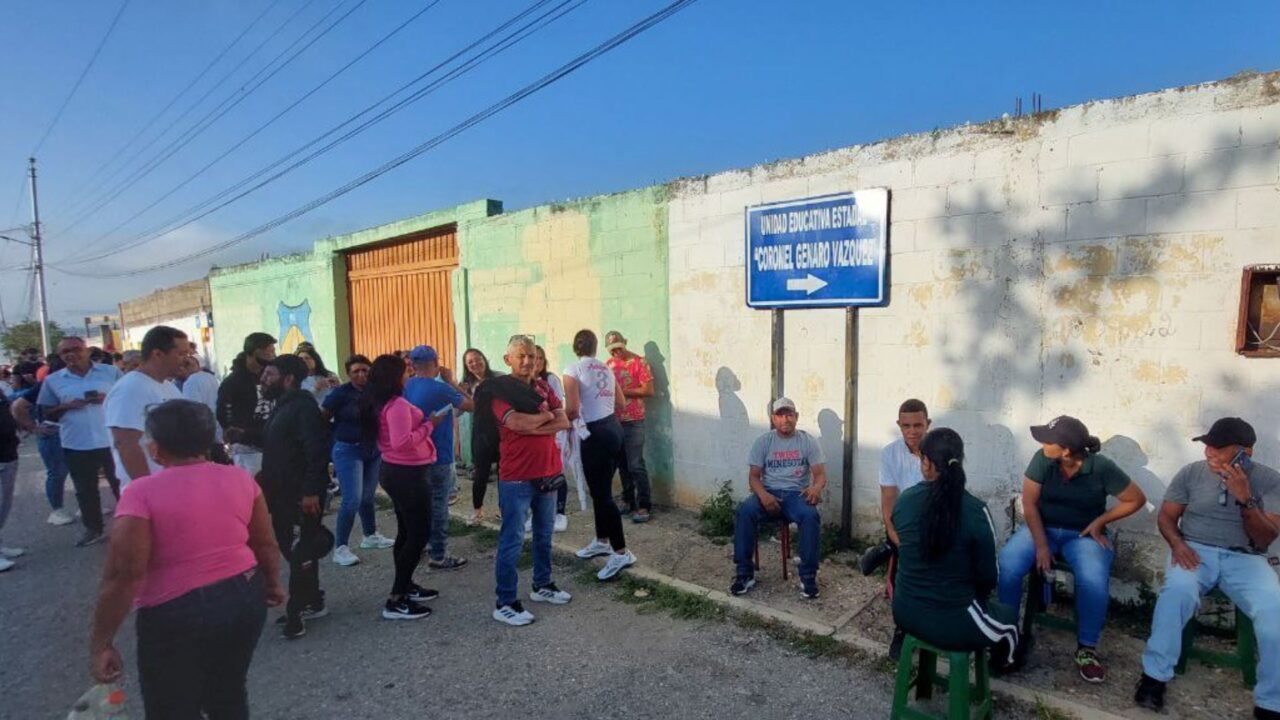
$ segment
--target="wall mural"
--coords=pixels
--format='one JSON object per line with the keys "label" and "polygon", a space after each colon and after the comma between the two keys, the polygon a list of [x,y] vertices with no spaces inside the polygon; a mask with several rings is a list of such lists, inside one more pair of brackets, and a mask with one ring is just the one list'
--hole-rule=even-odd
{"label": "wall mural", "polygon": [[278,348],[279,353],[293,353],[301,342],[314,343],[310,326],[311,308],[307,299],[301,303],[293,306],[286,305],[282,300],[278,303],[277,312],[279,321]]}

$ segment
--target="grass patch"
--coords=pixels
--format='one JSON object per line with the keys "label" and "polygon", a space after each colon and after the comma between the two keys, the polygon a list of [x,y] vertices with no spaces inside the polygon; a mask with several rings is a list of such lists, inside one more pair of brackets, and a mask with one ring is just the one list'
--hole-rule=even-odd
{"label": "grass patch", "polygon": [[701,506],[699,516],[699,532],[706,537],[715,538],[727,538],[733,536],[737,504],[733,498],[730,481],[725,481],[716,493],[704,501]]}
{"label": "grass patch", "polygon": [[718,604],[702,596],[678,590],[665,585],[652,583],[624,575],[616,581],[615,599],[637,607],[637,611],[645,613],[665,612],[678,619],[697,620],[723,620],[726,616],[726,610]]}
{"label": "grass patch", "polygon": [[495,530],[485,527],[472,528],[471,536],[477,550],[482,552],[493,550],[497,547],[499,538],[499,532]]}
{"label": "grass patch", "polygon": [[449,519],[449,528],[448,533],[450,537],[465,537],[474,534],[482,528],[479,526],[472,526],[451,516]]}
{"label": "grass patch", "polygon": [[1037,695],[1032,709],[1036,720],[1073,720],[1074,716],[1059,709],[1051,706],[1046,703],[1042,697]]}

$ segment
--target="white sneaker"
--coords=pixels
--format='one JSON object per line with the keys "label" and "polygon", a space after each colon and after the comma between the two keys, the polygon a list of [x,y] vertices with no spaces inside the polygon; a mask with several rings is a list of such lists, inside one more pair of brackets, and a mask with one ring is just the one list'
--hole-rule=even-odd
{"label": "white sneaker", "polygon": [[543,602],[560,605],[567,604],[573,597],[565,591],[559,589],[553,582],[547,585],[532,591],[529,596],[530,600],[536,602]]}
{"label": "white sneaker", "polygon": [[465,524],[470,527],[476,527],[481,524],[483,517],[483,513],[479,511],[473,510],[468,517]]}
{"label": "white sneaker", "polygon": [[604,581],[611,579],[624,569],[636,563],[636,558],[630,550],[620,554],[616,553],[612,554],[603,568],[598,572],[597,577],[599,580]]}
{"label": "white sneaker", "polygon": [[607,542],[602,541],[597,538],[591,541],[587,546],[579,550],[575,553],[578,558],[584,559],[613,554],[612,546]]}
{"label": "white sneaker", "polygon": [[6,558],[11,560],[20,557],[24,555],[26,551],[24,548],[8,547],[0,546],[0,557]]}
{"label": "white sneaker", "polygon": [[364,537],[360,545],[361,549],[387,549],[394,547],[394,540],[386,537],[379,533],[375,532],[374,534]]}
{"label": "white sneaker", "polygon": [[75,519],[71,514],[62,509],[56,509],[51,512],[46,521],[49,525],[62,526],[74,523]]}
{"label": "white sneaker", "polygon": [[352,553],[348,546],[344,545],[336,548],[333,553],[333,562],[341,566],[352,566],[360,563],[360,558]]}
{"label": "white sneaker", "polygon": [[496,620],[512,626],[523,626],[532,623],[535,619],[533,615],[524,609],[522,605],[518,600],[512,603],[495,609],[491,616]]}
{"label": "white sneaker", "polygon": [[563,514],[556,514],[553,528],[554,532],[566,532],[568,524],[567,516]]}
{"label": "white sneaker", "polygon": [[0,572],[3,572],[9,570],[15,566],[15,563],[10,560],[0,557]]}

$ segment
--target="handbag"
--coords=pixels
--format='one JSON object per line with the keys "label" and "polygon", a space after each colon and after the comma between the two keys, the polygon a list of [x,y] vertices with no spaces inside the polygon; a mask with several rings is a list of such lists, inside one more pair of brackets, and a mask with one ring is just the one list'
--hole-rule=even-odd
{"label": "handbag", "polygon": [[566,476],[562,473],[555,476],[541,478],[531,481],[534,491],[539,493],[558,492],[561,488],[566,487],[567,483]]}

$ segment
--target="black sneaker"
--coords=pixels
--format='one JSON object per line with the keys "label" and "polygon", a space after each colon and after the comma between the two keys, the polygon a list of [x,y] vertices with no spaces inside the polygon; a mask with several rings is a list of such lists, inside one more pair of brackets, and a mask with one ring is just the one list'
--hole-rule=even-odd
{"label": "black sneaker", "polygon": [[746,576],[744,577],[737,577],[731,586],[730,591],[731,595],[739,596],[743,595],[750,591],[757,583],[752,576]]}
{"label": "black sneaker", "polygon": [[285,639],[291,640],[300,638],[306,634],[305,623],[300,615],[295,617],[287,617],[283,627],[282,634]]}
{"label": "black sneaker", "polygon": [[[329,614],[323,596],[323,592],[320,600],[305,607],[300,611],[300,616],[304,621],[322,618]],[[277,618],[276,624],[284,625],[287,621],[287,616],[283,615]]]}
{"label": "black sneaker", "polygon": [[424,588],[415,584],[411,586],[406,596],[409,601],[416,603],[420,603],[433,600],[439,597],[439,592],[433,589]]}
{"label": "black sneaker", "polygon": [[407,596],[397,601],[387,600],[382,611],[382,618],[393,620],[414,620],[428,617],[432,613],[431,609],[412,600],[411,601]]}
{"label": "black sneaker", "polygon": [[899,662],[903,645],[905,638],[905,631],[900,628],[895,626],[889,649],[889,659],[895,663]]}
{"label": "black sneaker", "polygon": [[817,599],[819,596],[819,588],[815,577],[807,579],[801,578],[801,596],[806,599]]}
{"label": "black sneaker", "polygon": [[887,563],[894,553],[894,548],[890,542],[886,541],[868,549],[859,560],[859,568],[864,576],[869,576],[875,572],[878,568]]}
{"label": "black sneaker", "polygon": [[91,546],[101,542],[106,539],[104,533],[100,531],[96,532],[90,530],[85,532],[83,536],[74,545],[81,548]]}
{"label": "black sneaker", "polygon": [[1166,683],[1150,677],[1144,673],[1137,684],[1134,699],[1136,705],[1157,712],[1162,711],[1165,701]]}
{"label": "black sneaker", "polygon": [[447,556],[440,560],[429,560],[428,565],[431,569],[438,570],[454,570],[459,569],[466,565],[468,561],[464,558]]}

